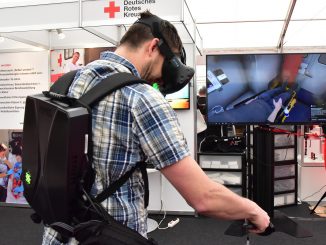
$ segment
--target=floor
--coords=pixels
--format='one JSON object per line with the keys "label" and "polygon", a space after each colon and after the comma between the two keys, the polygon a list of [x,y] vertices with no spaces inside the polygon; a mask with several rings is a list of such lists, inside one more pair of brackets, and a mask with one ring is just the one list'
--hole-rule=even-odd
{"label": "floor", "polygon": [[[179,218],[180,222],[172,228],[165,229],[157,229],[149,233],[149,236],[155,239],[161,245],[169,245],[173,244],[180,245],[247,245],[293,245],[326,245],[326,219],[310,213],[307,202],[300,205],[279,209],[274,212],[285,214],[290,221],[300,228],[311,233],[312,237],[299,238],[289,235],[281,231],[279,225],[277,225],[278,231],[266,236],[250,235],[248,244],[246,235],[241,236],[227,235],[225,234],[235,222],[221,220],[217,220],[200,216],[196,217],[192,215],[183,216],[167,215],[159,227],[164,228],[172,220]],[[41,244],[42,231],[43,226],[39,224],[34,224],[29,217],[32,213],[32,210],[28,208],[6,207],[0,207],[0,245],[34,245]],[[164,215],[150,215],[154,220],[161,221]]]}

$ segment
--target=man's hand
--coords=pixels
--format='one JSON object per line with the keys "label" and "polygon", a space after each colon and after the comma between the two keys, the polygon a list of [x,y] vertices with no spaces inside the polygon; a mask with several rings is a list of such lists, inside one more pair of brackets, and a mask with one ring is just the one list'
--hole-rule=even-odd
{"label": "man's hand", "polygon": [[249,232],[254,233],[260,233],[264,232],[267,227],[269,226],[270,222],[270,218],[267,213],[256,204],[257,203],[252,202],[252,204],[254,207],[254,212],[252,216],[253,217],[248,218],[248,222],[249,220],[253,225],[254,223],[255,228],[251,229],[249,229]]}

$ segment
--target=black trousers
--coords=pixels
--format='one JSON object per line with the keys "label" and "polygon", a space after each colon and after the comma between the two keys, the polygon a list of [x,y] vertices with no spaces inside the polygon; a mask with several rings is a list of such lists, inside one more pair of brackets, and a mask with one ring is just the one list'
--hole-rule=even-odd
{"label": "black trousers", "polygon": [[0,187],[0,202],[5,202],[6,201],[7,193],[7,189],[5,187],[1,186]]}

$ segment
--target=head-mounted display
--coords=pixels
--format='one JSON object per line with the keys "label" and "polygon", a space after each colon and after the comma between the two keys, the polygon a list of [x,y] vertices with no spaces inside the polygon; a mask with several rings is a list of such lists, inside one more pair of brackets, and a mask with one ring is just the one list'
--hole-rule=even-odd
{"label": "head-mounted display", "polygon": [[142,18],[138,19],[135,23],[140,23],[150,27],[151,30],[154,37],[159,38],[158,47],[161,53],[165,58],[162,69],[162,76],[163,84],[159,88],[159,89],[163,95],[170,94],[178,91],[182,88],[189,83],[194,74],[194,69],[186,65],[186,54],[184,49],[182,46],[180,57],[173,53],[171,49],[164,38],[160,29],[160,24],[163,20],[155,15],[147,18]]}

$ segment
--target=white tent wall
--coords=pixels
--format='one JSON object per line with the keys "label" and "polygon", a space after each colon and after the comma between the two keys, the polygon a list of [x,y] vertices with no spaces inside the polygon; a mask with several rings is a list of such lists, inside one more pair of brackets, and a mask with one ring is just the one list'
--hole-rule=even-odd
{"label": "white tent wall", "polygon": [[37,30],[44,30],[79,27],[80,18],[79,1],[62,2],[56,1],[52,1],[52,3],[46,3],[46,1],[41,4],[40,1],[16,1],[16,6],[8,1],[7,4],[2,4],[3,8],[0,8],[0,32],[28,31]]}
{"label": "white tent wall", "polygon": [[[191,14],[184,0],[164,0],[148,1],[148,4],[139,4],[135,1],[114,0],[115,7],[119,6],[120,10],[114,14],[116,18],[109,18],[109,13],[105,13],[105,9],[109,7],[109,2],[105,0],[48,0],[42,1],[20,0],[10,1],[0,0],[0,36],[6,39],[0,43],[0,53],[16,53],[28,51],[54,50],[78,48],[107,47],[113,47],[117,45],[121,37],[132,23],[138,18],[137,13],[148,10],[164,19],[168,20],[175,25],[184,44],[187,54],[187,65],[195,67],[195,55],[201,52],[202,40]],[[161,201],[165,203],[165,211],[176,211],[193,213],[193,209],[185,202],[172,186],[159,175],[155,174],[150,177],[152,191],[160,194],[151,196],[149,210],[157,211],[161,210]],[[197,85],[194,78],[190,86],[190,110],[176,110],[179,121],[184,133],[192,155],[196,156],[195,141],[195,112],[194,89]],[[65,34],[65,39],[58,39],[58,28]],[[50,51],[49,56],[47,63],[50,59]]]}
{"label": "white tent wall", "polygon": [[[234,0],[204,0],[200,1],[194,0],[186,0],[189,12],[185,11],[184,1],[157,1],[155,6],[149,6],[150,11],[162,13],[161,16],[173,22],[182,22],[187,26],[187,13],[191,13],[197,27],[203,39],[203,49],[219,51],[223,50],[236,52],[246,50],[268,50],[272,52],[290,52],[318,50],[325,50],[326,35],[323,30],[326,26],[326,4],[324,0],[263,0],[248,0],[244,1]],[[121,23],[121,17],[114,21],[101,18],[103,7],[108,5],[107,1],[95,0],[78,1],[70,0],[49,0],[45,1],[35,0],[17,0],[13,1],[5,0],[0,0],[0,35],[15,31],[37,30],[99,26]],[[124,24],[132,23],[135,18],[129,18]],[[122,4],[123,0],[116,0],[115,3],[128,7]],[[180,5],[183,12],[181,19],[179,11]]]}
{"label": "white tent wall", "polygon": [[300,51],[304,52],[318,50],[325,50],[326,37],[324,31],[326,24],[326,2],[323,0],[262,0],[248,0],[244,1],[236,0],[215,0],[217,1],[205,0],[200,1],[194,0],[187,0],[187,3],[194,18],[198,29],[203,38],[203,50],[220,51],[224,51],[236,53],[247,50],[268,50],[272,52],[296,52]]}

